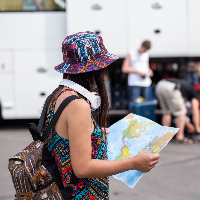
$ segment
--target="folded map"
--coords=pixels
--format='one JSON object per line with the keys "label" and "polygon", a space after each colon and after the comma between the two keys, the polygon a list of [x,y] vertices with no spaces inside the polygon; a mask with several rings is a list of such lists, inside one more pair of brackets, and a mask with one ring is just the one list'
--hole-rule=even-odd
{"label": "folded map", "polygon": [[[162,126],[146,118],[131,113],[108,128],[111,132],[107,135],[108,149],[108,160],[118,160],[134,156],[138,154],[145,153],[152,153],[156,154],[160,152],[164,148],[177,132],[178,132],[179,128],[177,128]],[[126,171],[122,173],[117,174],[112,177],[122,181],[130,187],[133,188],[139,180],[143,174],[142,172],[135,170],[129,170],[131,171]]]}

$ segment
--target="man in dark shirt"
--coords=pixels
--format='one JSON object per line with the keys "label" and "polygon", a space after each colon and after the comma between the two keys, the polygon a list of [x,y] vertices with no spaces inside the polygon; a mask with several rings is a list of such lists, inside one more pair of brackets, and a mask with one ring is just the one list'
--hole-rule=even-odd
{"label": "man in dark shirt", "polygon": [[160,80],[156,86],[156,94],[158,98],[163,114],[162,119],[162,125],[166,126],[170,126],[171,122],[172,114],[176,117],[176,127],[180,129],[178,133],[176,135],[176,139],[177,143],[179,142],[183,142],[184,140],[184,127],[188,125],[186,122],[186,116],[187,110],[185,105],[185,101],[191,101],[192,119],[197,133],[200,134],[199,103],[197,95],[197,94],[192,85],[185,80],[181,79],[169,79],[165,80]]}

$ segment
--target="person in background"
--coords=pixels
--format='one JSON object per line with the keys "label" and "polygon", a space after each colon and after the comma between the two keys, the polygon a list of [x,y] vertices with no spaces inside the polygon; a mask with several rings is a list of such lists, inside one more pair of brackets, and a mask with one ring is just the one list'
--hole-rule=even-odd
{"label": "person in background", "polygon": [[122,72],[124,73],[128,73],[128,75],[129,97],[130,101],[134,101],[140,96],[142,96],[145,100],[149,101],[149,91],[150,93],[149,86],[151,85],[151,81],[150,77],[152,77],[153,73],[149,66],[149,55],[147,51],[151,48],[151,43],[148,41],[144,41],[138,50],[131,51],[127,56],[124,61],[122,67]]}
{"label": "person in background", "polygon": [[199,82],[199,78],[198,74],[200,70],[200,66],[199,63],[200,65],[199,61],[198,63],[193,62],[189,62],[187,68],[187,76],[186,78],[188,82],[192,85],[198,84]]}
{"label": "person in background", "polygon": [[[158,163],[159,155],[148,153],[139,154],[135,156],[120,160],[110,161],[107,160],[107,149],[105,131],[104,127],[107,125],[108,101],[105,80],[106,67],[117,59],[117,57],[109,53],[103,44],[102,38],[95,33],[89,32],[80,32],[65,38],[62,44],[63,59],[63,63],[55,67],[55,70],[63,74],[64,82],[67,79],[80,85],[91,92],[95,86],[101,99],[98,115],[98,122],[96,122],[91,114],[91,110],[97,109],[97,107],[94,108],[87,98],[83,96],[77,91],[65,85],[61,85],[54,90],[50,97],[48,104],[48,111],[46,115],[45,129],[53,118],[54,114],[62,102],[71,95],[75,95],[80,98],[74,100],[66,106],[59,118],[55,126],[49,134],[47,141],[47,146],[52,156],[56,161],[64,186],[71,187],[72,199],[109,199],[108,188],[109,190],[108,176],[132,169],[136,169],[143,172],[148,172]],[[71,183],[70,180],[74,175],[78,178],[77,182]]]}
{"label": "person in background", "polygon": [[43,3],[43,0],[24,0],[23,3],[23,10],[31,11],[44,10],[45,10]]}
{"label": "person in background", "polygon": [[159,101],[159,103],[163,113],[162,120],[162,125],[165,126],[171,126],[172,114],[176,117],[175,123],[177,128],[181,128],[180,129],[176,135],[176,143],[192,143],[192,141],[184,137],[184,131],[185,125],[189,132],[193,131],[192,130],[192,128],[191,123],[187,122],[186,121],[186,116],[187,110],[185,104],[186,101],[191,101],[192,119],[197,134],[200,134],[200,126],[199,107],[199,103],[196,91],[195,90],[192,85],[185,80],[181,79],[170,79],[164,80],[164,79],[160,81],[159,81],[155,87],[155,91]]}

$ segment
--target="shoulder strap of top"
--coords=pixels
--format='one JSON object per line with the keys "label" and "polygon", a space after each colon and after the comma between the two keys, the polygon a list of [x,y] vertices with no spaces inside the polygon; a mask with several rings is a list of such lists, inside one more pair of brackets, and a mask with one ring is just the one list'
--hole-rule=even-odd
{"label": "shoulder strap of top", "polygon": [[[43,146],[42,159],[42,164],[50,173],[53,179],[60,190],[61,193],[63,197],[63,199],[71,199],[72,189],[73,188],[68,187],[64,188],[57,165],[54,158],[53,158],[46,145]],[[50,123],[47,128],[44,132],[42,138],[42,142],[43,140],[44,144],[51,130],[52,129],[59,118],[62,112],[67,105],[72,101],[76,99],[79,99],[79,97],[75,95],[74,95],[67,97],[60,105],[58,109],[54,115]],[[72,172],[70,183],[77,183],[79,180],[75,175],[73,171]]]}
{"label": "shoulder strap of top", "polygon": [[[45,117],[47,110],[48,101],[50,97],[50,94],[46,99],[43,107],[41,115],[39,121],[38,126],[38,130],[40,134],[42,131],[43,126],[45,118]],[[68,90],[70,89],[64,89],[65,90],[62,90],[56,98],[53,99],[55,100],[63,93]]]}
{"label": "shoulder strap of top", "polygon": [[65,93],[66,91],[70,91],[77,92],[75,90],[71,89],[67,88],[69,89],[64,89],[55,97],[54,98],[53,102],[54,101],[55,102],[61,94]]}
{"label": "shoulder strap of top", "polygon": [[72,96],[67,97],[60,105],[58,109],[54,115],[50,123],[47,128],[44,132],[42,138],[43,136],[43,141],[45,141],[47,139],[48,135],[50,132],[52,128],[53,128],[61,114],[65,107],[72,101],[76,99],[79,99],[79,97],[75,95],[70,95]]}

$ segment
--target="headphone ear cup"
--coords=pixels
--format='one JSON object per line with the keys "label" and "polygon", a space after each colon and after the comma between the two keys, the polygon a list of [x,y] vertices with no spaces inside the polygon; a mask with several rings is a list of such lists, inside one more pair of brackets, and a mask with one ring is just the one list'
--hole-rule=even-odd
{"label": "headphone ear cup", "polygon": [[96,110],[101,104],[101,99],[97,92],[91,92],[87,90],[87,89],[80,85],[72,81],[67,79],[63,79],[60,83],[60,85],[63,85],[75,90],[77,92],[84,96],[90,103],[91,108],[92,110]]}
{"label": "headphone ear cup", "polygon": [[95,110],[101,105],[101,99],[99,95],[95,92],[93,92],[91,93],[95,96],[94,97],[92,101],[90,101],[91,107],[94,111]]}

